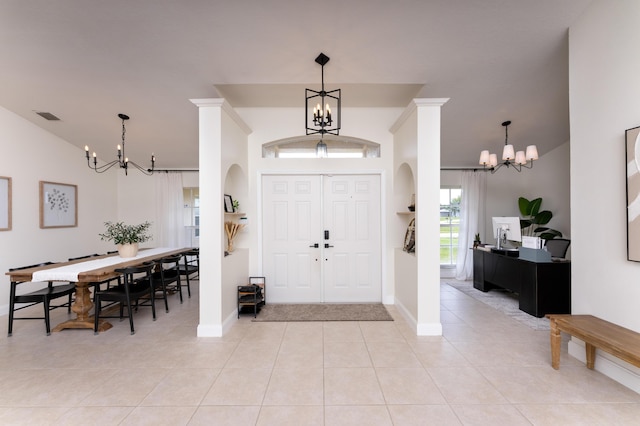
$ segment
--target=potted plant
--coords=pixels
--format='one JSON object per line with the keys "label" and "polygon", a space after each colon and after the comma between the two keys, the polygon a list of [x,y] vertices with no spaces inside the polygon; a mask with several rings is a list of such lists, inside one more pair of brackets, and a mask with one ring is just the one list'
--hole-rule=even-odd
{"label": "potted plant", "polygon": [[476,248],[481,244],[480,235],[479,233],[476,233],[474,237],[473,248]]}
{"label": "potted plant", "polygon": [[127,225],[122,222],[109,222],[105,222],[106,231],[99,235],[103,241],[112,241],[117,245],[120,256],[124,258],[136,256],[138,251],[138,245],[151,239],[153,237],[148,233],[151,223],[147,221],[137,225]]}
{"label": "potted plant", "polygon": [[521,196],[518,200],[518,204],[521,215],[520,223],[522,235],[531,236],[537,236],[545,240],[552,239],[556,237],[562,237],[562,232],[543,226],[549,223],[553,216],[552,212],[546,210],[540,211],[542,203],[542,198],[538,198],[531,200],[529,200]]}

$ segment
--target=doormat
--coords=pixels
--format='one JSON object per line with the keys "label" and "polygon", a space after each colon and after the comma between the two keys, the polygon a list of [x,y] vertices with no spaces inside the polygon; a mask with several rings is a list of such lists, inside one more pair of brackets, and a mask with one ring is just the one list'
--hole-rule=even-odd
{"label": "doormat", "polygon": [[253,319],[254,322],[293,322],[316,321],[393,321],[393,319],[383,304],[266,304],[260,310],[257,318]]}

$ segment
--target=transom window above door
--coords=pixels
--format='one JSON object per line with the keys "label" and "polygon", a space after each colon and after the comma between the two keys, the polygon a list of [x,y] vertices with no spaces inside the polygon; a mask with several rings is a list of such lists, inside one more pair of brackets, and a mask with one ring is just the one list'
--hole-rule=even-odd
{"label": "transom window above door", "polygon": [[[380,158],[380,144],[362,139],[345,136],[324,135],[323,141],[327,147],[327,158]],[[317,153],[316,148],[321,139],[316,135],[312,136],[303,136],[283,139],[263,144],[262,153],[262,158],[317,158]]]}

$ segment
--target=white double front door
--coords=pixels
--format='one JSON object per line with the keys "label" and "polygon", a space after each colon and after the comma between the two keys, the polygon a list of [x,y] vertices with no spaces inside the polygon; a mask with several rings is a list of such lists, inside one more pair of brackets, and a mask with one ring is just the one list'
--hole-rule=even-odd
{"label": "white double front door", "polygon": [[264,175],[262,179],[263,211],[263,269],[268,285],[266,293],[268,303],[381,302],[381,236],[380,175]]}

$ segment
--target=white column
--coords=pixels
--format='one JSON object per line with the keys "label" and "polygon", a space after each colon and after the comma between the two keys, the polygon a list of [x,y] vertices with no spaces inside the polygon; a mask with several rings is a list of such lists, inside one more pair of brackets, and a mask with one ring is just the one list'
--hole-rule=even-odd
{"label": "white column", "polygon": [[200,215],[207,220],[201,220],[200,231],[200,274],[199,289],[200,311],[197,333],[198,337],[221,337],[223,332],[222,321],[222,270],[223,248],[221,243],[224,239],[223,230],[223,191],[222,150],[222,107],[225,99],[193,99],[192,102],[199,107],[199,171]]}
{"label": "white column", "polygon": [[440,264],[439,249],[440,233],[439,218],[440,202],[439,197],[440,185],[441,108],[449,99],[413,99],[417,109],[417,141],[416,194],[416,228],[417,292],[418,304],[417,335],[442,335],[442,326],[440,320]]}

